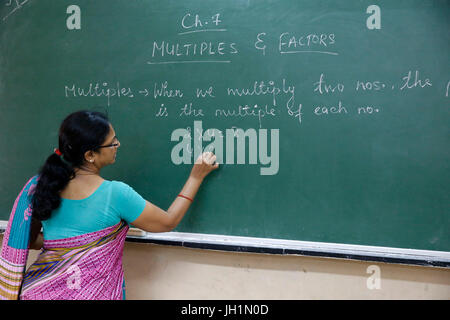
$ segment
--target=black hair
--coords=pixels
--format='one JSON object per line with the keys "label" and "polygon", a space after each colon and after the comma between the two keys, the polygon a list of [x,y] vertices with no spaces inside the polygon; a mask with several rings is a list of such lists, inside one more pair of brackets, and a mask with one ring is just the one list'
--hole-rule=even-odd
{"label": "black hair", "polygon": [[39,171],[39,179],[31,202],[32,206],[33,218],[40,220],[45,220],[50,218],[52,211],[60,206],[61,200],[60,193],[75,176],[74,169],[82,166],[85,162],[84,153],[90,150],[96,151],[101,144],[105,141],[110,129],[109,121],[106,114],[95,111],[87,111],[83,110],[72,113],[64,119],[59,130],[59,144],[58,148],[62,155],[60,156],[54,153],[49,156]]}

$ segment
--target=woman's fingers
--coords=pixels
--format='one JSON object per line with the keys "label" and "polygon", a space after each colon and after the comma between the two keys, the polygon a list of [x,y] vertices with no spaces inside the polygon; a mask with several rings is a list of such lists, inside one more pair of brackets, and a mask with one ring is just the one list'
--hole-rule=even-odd
{"label": "woman's fingers", "polygon": [[197,159],[192,169],[191,174],[191,175],[195,177],[199,177],[203,179],[205,177],[212,171],[218,168],[220,164],[216,163],[217,157],[211,152],[203,152]]}
{"label": "woman's fingers", "polygon": [[209,166],[213,166],[214,170],[216,167],[217,169],[219,165],[217,162],[216,164],[217,156],[211,152],[203,152],[198,158],[196,162],[196,164],[201,164],[203,163],[208,165]]}
{"label": "woman's fingers", "polygon": [[[203,152],[198,158],[196,162],[198,164],[205,163],[209,164],[212,158],[216,156],[211,152]],[[215,157],[214,160],[215,162]]]}

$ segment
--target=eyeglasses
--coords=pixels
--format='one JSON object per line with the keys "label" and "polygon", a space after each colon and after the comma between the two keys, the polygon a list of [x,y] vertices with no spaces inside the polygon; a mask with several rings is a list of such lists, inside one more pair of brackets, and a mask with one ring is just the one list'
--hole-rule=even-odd
{"label": "eyeglasses", "polygon": [[117,137],[114,137],[113,143],[109,144],[110,145],[99,146],[94,149],[105,148],[118,147],[120,143],[119,142]]}

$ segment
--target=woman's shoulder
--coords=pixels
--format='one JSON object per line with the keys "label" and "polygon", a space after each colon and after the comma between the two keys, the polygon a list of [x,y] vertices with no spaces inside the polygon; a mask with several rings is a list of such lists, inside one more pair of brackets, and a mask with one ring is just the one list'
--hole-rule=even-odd
{"label": "woman's shoulder", "polygon": [[105,180],[105,184],[110,185],[108,186],[114,190],[119,191],[120,191],[132,189],[132,187],[126,183],[122,181],[112,180]]}
{"label": "woman's shoulder", "polygon": [[119,187],[121,187],[128,184],[124,183],[126,182],[116,180],[106,180],[104,181],[112,186]]}
{"label": "woman's shoulder", "polygon": [[113,181],[109,181],[106,183],[110,186],[104,189],[110,189],[110,194],[112,194],[115,199],[128,200],[133,200],[140,199],[142,198],[136,190],[125,182],[121,181],[111,180]]}

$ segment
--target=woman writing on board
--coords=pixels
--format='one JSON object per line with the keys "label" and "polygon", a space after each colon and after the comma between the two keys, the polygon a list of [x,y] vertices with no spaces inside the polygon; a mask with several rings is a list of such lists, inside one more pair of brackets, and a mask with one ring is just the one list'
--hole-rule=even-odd
{"label": "woman writing on board", "polygon": [[[59,147],[48,158],[38,174],[28,181],[15,201],[4,237],[0,259],[0,298],[7,299],[124,299],[124,285],[122,259],[125,237],[130,224],[149,232],[166,232],[175,228],[186,213],[204,178],[213,170],[218,168],[215,155],[206,152],[198,158],[184,187],[166,212],[144,199],[128,185],[122,182],[105,180],[100,175],[100,169],[114,163],[120,143],[112,126],[105,115],[98,112],[80,111],[70,114],[63,122],[59,131]],[[24,273],[29,248],[38,249],[43,246],[43,250],[34,264]],[[39,233],[42,225],[44,234]]]}

